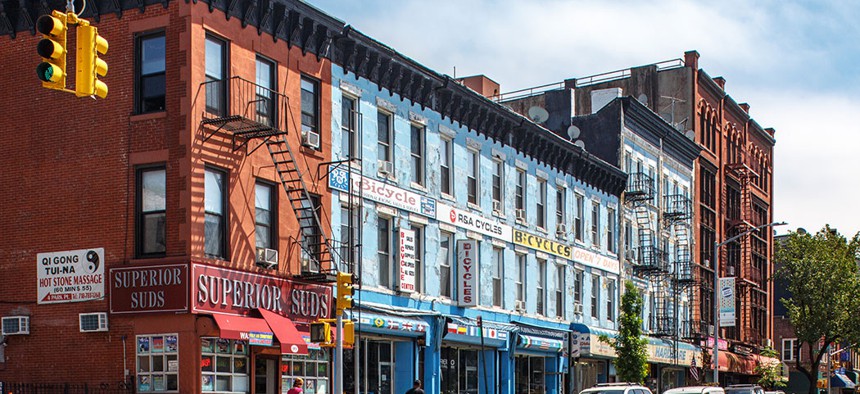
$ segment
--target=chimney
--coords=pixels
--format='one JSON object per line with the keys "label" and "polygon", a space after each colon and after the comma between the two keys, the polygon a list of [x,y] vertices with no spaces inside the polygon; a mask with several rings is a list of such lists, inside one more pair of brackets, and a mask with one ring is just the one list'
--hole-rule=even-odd
{"label": "chimney", "polygon": [[742,103],[738,104],[748,115],[749,113],[750,105],[747,103]]}
{"label": "chimney", "polygon": [[700,56],[698,52],[693,50],[684,53],[684,65],[695,70],[698,70],[698,60]]}
{"label": "chimney", "polygon": [[591,102],[592,114],[596,113],[605,106],[611,102],[616,98],[622,96],[622,88],[610,88],[608,89],[595,90],[591,92]]}
{"label": "chimney", "polygon": [[486,97],[492,99],[496,97],[500,94],[500,85],[496,82],[483,75],[475,75],[462,78],[458,78],[457,81],[461,83],[465,86]]}
{"label": "chimney", "polygon": [[719,76],[718,77],[714,77],[713,80],[722,90],[725,90],[725,85],[726,81],[723,77]]}

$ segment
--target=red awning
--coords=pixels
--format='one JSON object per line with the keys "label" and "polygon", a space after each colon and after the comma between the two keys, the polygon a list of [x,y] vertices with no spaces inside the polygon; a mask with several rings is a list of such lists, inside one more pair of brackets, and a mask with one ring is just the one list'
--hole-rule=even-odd
{"label": "red awning", "polygon": [[258,309],[269,326],[274,332],[277,339],[280,344],[282,354],[287,354],[308,355],[308,348],[307,344],[302,337],[291,320],[287,318],[270,311],[262,309]]}
{"label": "red awning", "polygon": [[220,337],[225,339],[248,340],[251,332],[258,333],[266,333],[272,336],[273,332],[265,320],[257,318],[253,318],[241,316],[214,314],[213,316],[220,329]]}
{"label": "red awning", "polygon": [[720,371],[731,372],[742,374],[751,375],[755,375],[755,368],[758,356],[754,355],[742,355],[727,351],[719,351],[719,357]]}

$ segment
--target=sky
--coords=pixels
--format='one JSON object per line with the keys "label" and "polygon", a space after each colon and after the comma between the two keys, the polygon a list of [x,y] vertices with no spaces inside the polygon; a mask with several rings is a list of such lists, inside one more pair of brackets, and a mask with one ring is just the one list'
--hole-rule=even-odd
{"label": "sky", "polygon": [[683,58],[684,51],[695,50],[700,54],[699,64],[711,77],[725,77],[727,93],[739,103],[750,103],[750,115],[763,127],[775,128],[774,179],[774,221],[786,221],[789,225],[776,228],[779,234],[802,227],[813,233],[828,224],[849,237],[860,231],[860,209],[851,202],[860,197],[860,178],[854,174],[860,167],[860,123],[850,115],[860,113],[860,22],[860,3],[855,1],[749,0],[702,1],[682,0],[613,1],[595,0],[423,0],[308,0],[312,5],[437,72],[455,76],[483,74],[501,84],[502,93],[661,61]]}

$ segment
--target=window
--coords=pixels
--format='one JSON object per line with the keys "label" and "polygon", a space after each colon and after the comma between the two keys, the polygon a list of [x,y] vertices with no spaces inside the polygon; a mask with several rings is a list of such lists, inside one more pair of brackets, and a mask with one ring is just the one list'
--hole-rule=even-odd
{"label": "window", "polygon": [[424,247],[423,249],[424,237],[424,227],[412,226],[410,230],[414,231],[415,241],[414,259],[415,271],[415,292],[424,292],[424,287],[423,276],[424,268],[422,264]]}
{"label": "window", "polygon": [[201,363],[202,377],[201,392],[248,392],[250,388],[249,379],[249,346],[246,341],[212,338],[201,338]]}
{"label": "window", "polygon": [[536,203],[537,227],[542,229],[546,228],[546,211],[547,193],[547,189],[546,180],[540,179],[538,181],[538,200]]}
{"label": "window", "polygon": [[384,112],[378,112],[377,117],[378,141],[378,148],[377,155],[379,161],[391,162],[391,115]]}
{"label": "window", "polygon": [[592,244],[595,248],[600,246],[600,236],[599,232],[600,224],[600,206],[599,202],[595,201],[592,204],[592,218],[591,228]]}
{"label": "window", "polygon": [[468,202],[474,204],[478,204],[479,184],[478,186],[480,168],[479,157],[479,152],[472,150],[468,150],[467,171],[468,176],[467,180],[468,198]]}
{"label": "window", "polygon": [[204,198],[205,202],[205,221],[204,250],[205,254],[211,257],[221,258],[225,258],[227,254],[226,245],[227,233],[226,206],[227,195],[226,178],[226,172],[208,167],[205,170],[205,194]]}
{"label": "window", "polygon": [[608,320],[613,321],[614,319],[615,307],[614,303],[615,289],[615,280],[607,280],[607,313],[606,315]]}
{"label": "window", "polygon": [[782,361],[796,361],[796,358],[799,357],[800,349],[797,349],[797,355],[795,352],[797,344],[797,338],[790,339],[782,339]]}
{"label": "window", "polygon": [[[167,335],[153,335],[137,336],[136,353],[137,374],[136,378],[137,392],[162,392],[171,391],[176,392],[178,388],[178,334],[169,334]],[[206,367],[204,362],[204,372]]]}
{"label": "window", "polygon": [[583,274],[583,271],[579,270],[574,270],[574,302],[581,305],[582,303]]}
{"label": "window", "polygon": [[357,115],[356,100],[347,96],[342,96],[341,105],[342,110],[341,125],[341,155],[350,159],[353,159],[357,157],[356,146],[356,121]]}
{"label": "window", "polygon": [[341,258],[345,259],[346,266],[341,269],[352,272],[356,271],[347,268],[353,268],[358,261],[358,246],[360,241],[358,237],[359,232],[358,229],[361,224],[358,214],[358,209],[351,209],[347,206],[341,206],[340,217],[341,222],[340,227]]}
{"label": "window", "polygon": [[276,249],[275,236],[275,229],[277,229],[275,212],[277,213],[275,187],[269,183],[257,182],[255,186],[255,212],[256,234],[255,239],[257,247],[265,248]]}
{"label": "window", "polygon": [[521,170],[517,170],[517,178],[515,192],[515,209],[520,210],[525,210],[525,192],[527,180],[526,176],[526,172]]}
{"label": "window", "polygon": [[441,192],[445,194],[452,195],[452,183],[451,170],[453,157],[452,156],[452,141],[448,139],[442,138],[439,148],[441,168],[440,184]]}
{"label": "window", "polygon": [[307,200],[302,199],[302,208],[305,212],[306,218],[299,220],[299,225],[301,229],[302,271],[319,272],[322,268],[319,260],[322,252],[321,247],[323,234],[319,222],[321,206],[321,196],[310,194]]}
{"label": "window", "polygon": [[[320,101],[319,82],[315,79],[303,75],[301,79],[301,130],[303,134],[311,132],[315,133],[319,133],[319,123]],[[315,148],[320,151],[321,147],[318,146]]]}
{"label": "window", "polygon": [[[494,203],[500,207],[503,200],[504,172],[504,162],[499,159],[494,159],[493,162],[492,187],[492,198]],[[498,209],[499,213],[501,213],[501,209]]]}
{"label": "window", "polygon": [[600,280],[598,275],[592,275],[591,304],[591,316],[595,319],[599,317],[599,302]]}
{"label": "window", "polygon": [[390,289],[393,285],[392,280],[392,263],[391,259],[392,241],[391,232],[392,234],[391,219],[380,217],[377,222],[378,226],[377,239],[378,259],[379,269],[378,273],[379,277],[379,285]]}
{"label": "window", "polygon": [[164,167],[150,167],[137,169],[137,193],[136,197],[137,215],[137,252],[138,256],[155,255],[163,255],[166,251],[166,171]]}
{"label": "window", "polygon": [[424,172],[424,156],[425,134],[425,128],[423,125],[411,124],[411,146],[412,176],[412,181],[420,185],[424,185],[425,181]]}
{"label": "window", "polygon": [[556,266],[556,278],[555,301],[555,305],[556,317],[563,318],[565,310],[564,309],[564,300],[565,278],[565,265],[560,264]]}
{"label": "window", "polygon": [[526,277],[527,261],[527,254],[518,254],[516,255],[518,271],[516,286],[516,300],[524,303],[526,298],[526,290],[525,286],[527,275]]}
{"label": "window", "polygon": [[135,65],[137,74],[136,87],[136,113],[145,113],[165,110],[165,102],[166,81],[165,72],[166,68],[165,61],[165,35],[164,31],[138,36],[135,43],[137,60]]}
{"label": "window", "polygon": [[557,232],[560,238],[566,236],[566,228],[563,228],[565,223],[565,188],[558,186],[556,196],[556,218]]}
{"label": "window", "polygon": [[454,259],[454,234],[442,232],[441,236],[439,257],[440,277],[440,296],[452,298],[453,291],[452,286],[452,270],[451,266]]}
{"label": "window", "polygon": [[575,199],[576,207],[574,221],[574,236],[577,241],[583,241],[583,226],[584,204],[584,196],[579,194],[575,194]]}
{"label": "window", "polygon": [[545,315],[546,311],[545,304],[545,292],[544,294],[546,275],[546,260],[542,259],[537,259],[538,271],[538,275],[536,282],[536,290],[537,304],[536,313],[540,315]]}
{"label": "window", "polygon": [[225,41],[207,34],[205,44],[205,69],[206,91],[206,111],[218,115],[222,116],[226,115],[227,91],[227,75],[226,71],[227,65],[227,44]]}
{"label": "window", "polygon": [[276,116],[275,108],[276,108],[275,97],[273,93],[277,89],[276,80],[276,70],[275,63],[267,59],[258,56],[256,60],[256,82],[257,86],[256,97],[256,121],[262,124],[275,127],[281,127],[275,122]]}
{"label": "window", "polygon": [[616,214],[614,208],[607,208],[607,247],[608,251],[612,252],[616,252],[616,247],[615,249],[616,241]]}
{"label": "window", "polygon": [[493,247],[492,263],[492,276],[493,306],[503,307],[503,266],[504,268],[503,248]]}
{"label": "window", "polygon": [[[296,378],[302,378],[304,381],[303,389],[309,393],[328,393],[330,385],[329,378],[329,367],[331,364],[328,349],[309,349],[309,355],[283,355],[281,358],[281,368],[280,375],[282,388],[291,387]],[[268,378],[266,374],[257,372],[255,375],[256,384],[260,385],[256,392],[264,392],[263,386]],[[258,358],[258,362],[264,360]]]}

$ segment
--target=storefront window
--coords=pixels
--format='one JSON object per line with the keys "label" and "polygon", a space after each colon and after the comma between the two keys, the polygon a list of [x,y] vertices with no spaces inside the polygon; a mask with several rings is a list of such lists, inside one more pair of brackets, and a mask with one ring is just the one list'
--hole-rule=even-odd
{"label": "storefront window", "polygon": [[301,377],[304,381],[303,391],[307,394],[327,394],[329,391],[329,356],[326,350],[319,349],[310,349],[308,356],[288,355],[282,356],[281,369],[281,393],[287,393],[289,389],[293,387],[293,383],[295,379]]}
{"label": "storefront window", "polygon": [[517,356],[515,366],[516,380],[517,393],[541,394],[546,392],[545,358],[532,356]]}
{"label": "storefront window", "polygon": [[178,357],[178,334],[162,334],[160,335],[149,335],[137,336],[136,356],[137,372],[137,392],[176,392],[178,388],[178,374],[179,370]]}
{"label": "storefront window", "polygon": [[441,394],[447,394],[466,393],[477,394],[479,389],[478,360],[478,352],[475,350],[470,350],[447,347],[442,347],[441,352]]}
{"label": "storefront window", "polygon": [[232,340],[216,338],[201,338],[201,392],[250,392],[249,379],[249,368],[248,345],[246,341]]}

